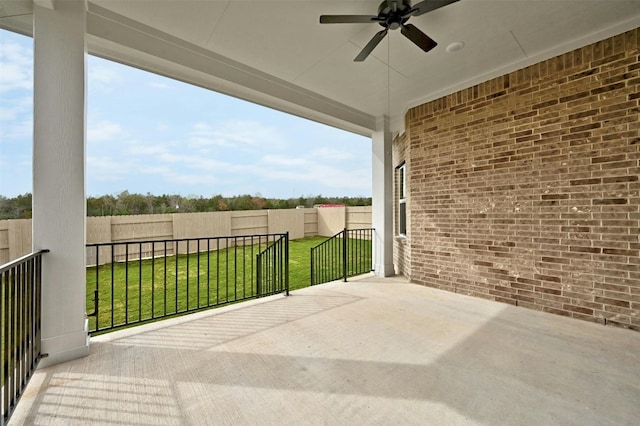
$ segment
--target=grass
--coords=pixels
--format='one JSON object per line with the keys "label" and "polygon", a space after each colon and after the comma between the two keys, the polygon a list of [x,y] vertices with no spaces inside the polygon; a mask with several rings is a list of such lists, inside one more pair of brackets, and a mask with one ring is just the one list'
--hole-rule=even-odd
{"label": "grass", "polygon": [[[321,248],[315,251],[314,257],[315,267],[314,283],[319,284],[337,280],[343,279],[344,275],[343,264],[343,245],[345,241],[341,238],[333,238]],[[369,272],[372,270],[372,245],[371,240],[350,238],[347,241],[348,246],[347,270],[347,276],[349,277]]]}
{"label": "grass", "polygon": [[290,253],[289,257],[290,265],[289,273],[290,277],[290,289],[292,290],[307,287],[310,285],[310,249],[326,240],[326,237],[316,236],[302,239],[290,241]]}
{"label": "grass", "polygon": [[[97,315],[91,316],[89,322],[89,330],[93,332],[171,315],[176,315],[207,307],[241,301],[255,296],[255,255],[265,247],[247,246],[163,258],[119,262],[87,268],[87,311],[93,311],[96,288],[96,282],[99,302]],[[289,241],[289,274],[290,291],[310,285],[310,249],[325,240],[325,237],[311,237]]]}

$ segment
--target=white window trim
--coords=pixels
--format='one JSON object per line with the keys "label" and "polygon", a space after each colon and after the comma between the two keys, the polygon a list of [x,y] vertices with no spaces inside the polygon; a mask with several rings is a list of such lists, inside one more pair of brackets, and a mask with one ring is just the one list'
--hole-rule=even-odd
{"label": "white window trim", "polygon": [[[406,212],[406,194],[407,196],[406,187],[407,176],[406,173],[406,163],[404,162],[399,166],[397,168],[398,172],[397,177],[398,175],[398,210],[398,223],[397,234],[402,237],[406,237],[407,230],[406,227],[406,221],[407,217]],[[404,204],[404,209],[401,208]],[[402,217],[404,211],[404,218]],[[404,224],[404,230],[403,227],[403,222]]]}

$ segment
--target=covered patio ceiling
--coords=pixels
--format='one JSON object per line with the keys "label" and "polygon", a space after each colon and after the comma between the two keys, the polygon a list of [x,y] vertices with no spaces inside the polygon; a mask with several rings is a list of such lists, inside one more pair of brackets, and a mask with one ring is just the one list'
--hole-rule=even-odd
{"label": "covered patio ceiling", "polygon": [[[352,60],[380,28],[376,23],[320,25],[318,17],[323,14],[376,14],[380,1],[292,0],[269,1],[229,0],[89,0],[87,21],[88,47],[90,53],[361,134],[370,135],[377,117],[388,115],[392,118],[392,131],[402,130],[404,113],[409,108],[489,79],[636,27],[640,24],[640,0],[462,0],[426,14],[411,18],[410,22],[438,41],[438,47],[425,54],[397,31],[392,31],[366,61],[358,63]],[[0,27],[27,34],[32,32],[32,0],[0,0]],[[455,42],[464,42],[464,48],[454,53],[447,53],[447,46]],[[56,0],[35,0],[38,4],[55,8]]]}

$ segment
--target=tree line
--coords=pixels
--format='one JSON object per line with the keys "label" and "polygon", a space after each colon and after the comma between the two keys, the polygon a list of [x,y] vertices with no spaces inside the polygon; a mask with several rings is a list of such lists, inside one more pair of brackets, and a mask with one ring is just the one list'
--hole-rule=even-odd
{"label": "tree line", "polygon": [[[118,194],[87,198],[87,216],[106,216],[150,214],[204,212],[270,209],[286,209],[295,208],[299,206],[310,207],[321,204],[342,204],[348,206],[366,206],[371,205],[371,197],[325,197],[320,195],[314,196],[283,199],[271,198],[264,198],[260,194],[252,195],[247,194],[228,197],[218,195],[208,198],[200,196],[163,195],[139,194],[124,191]],[[32,217],[32,196],[29,192],[12,198],[5,197],[0,195],[0,219],[26,219]]]}

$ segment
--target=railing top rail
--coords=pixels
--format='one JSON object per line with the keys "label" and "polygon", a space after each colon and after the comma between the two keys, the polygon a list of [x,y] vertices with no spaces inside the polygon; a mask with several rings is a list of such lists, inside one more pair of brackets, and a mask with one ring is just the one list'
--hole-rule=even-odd
{"label": "railing top rail", "polygon": [[349,229],[345,228],[334,235],[330,237],[326,240],[311,248],[311,252],[312,252],[316,249],[326,244],[329,244],[330,241],[339,237],[346,232],[355,231],[375,231],[375,228],[359,228]]}
{"label": "railing top rail", "polygon": [[232,239],[264,237],[281,237],[285,235],[285,233],[269,233],[265,234],[254,234],[236,235],[222,236],[200,237],[169,239],[139,240],[118,241],[98,243],[87,243],[85,247],[90,247],[109,246],[123,244],[145,244],[154,243],[175,242],[196,241],[209,240]]}
{"label": "railing top rail", "polygon": [[279,236],[279,238],[278,239],[273,241],[265,247],[262,251],[257,254],[261,255],[268,251],[273,249],[275,245],[279,243],[282,239],[284,239],[288,238],[288,233],[283,233],[281,234],[269,234],[269,236],[273,235],[274,236]]}
{"label": "railing top rail", "polygon": [[324,241],[311,248],[311,252],[313,253],[316,249],[330,243],[330,241],[331,241],[338,238],[338,237],[344,233],[344,230],[328,238]]}
{"label": "railing top rail", "polygon": [[50,250],[46,249],[42,249],[42,250],[25,255],[19,258],[9,262],[3,265],[0,265],[0,273],[3,273],[8,270],[20,264],[39,256],[44,253],[48,253]]}

